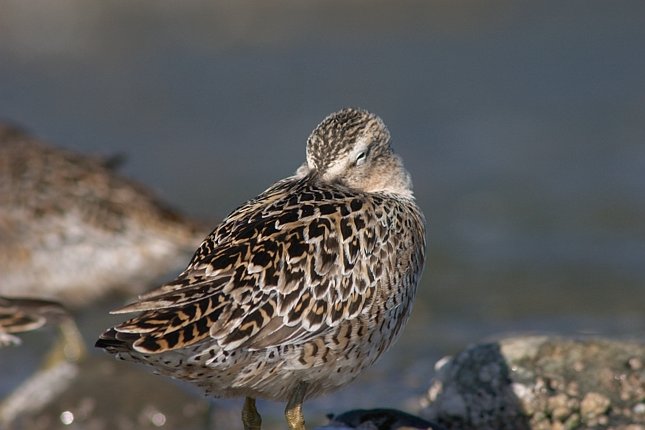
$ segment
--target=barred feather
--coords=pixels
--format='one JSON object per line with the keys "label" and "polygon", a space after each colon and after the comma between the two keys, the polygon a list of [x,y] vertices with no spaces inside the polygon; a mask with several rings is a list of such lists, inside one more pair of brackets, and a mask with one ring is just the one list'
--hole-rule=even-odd
{"label": "barred feather", "polygon": [[[149,363],[163,373],[193,381],[216,395],[245,395],[282,399],[299,379],[306,378],[314,395],[348,383],[362,368],[372,363],[391,343],[407,320],[424,260],[425,239],[424,219],[412,196],[409,177],[389,146],[389,133],[379,118],[361,110],[346,109],[328,117],[309,137],[306,162],[293,177],[286,178],[232,212],[203,242],[186,268],[175,281],[141,297],[139,301],[115,312],[140,314],[106,332],[96,344],[123,358]],[[356,161],[366,156],[365,166]]]}

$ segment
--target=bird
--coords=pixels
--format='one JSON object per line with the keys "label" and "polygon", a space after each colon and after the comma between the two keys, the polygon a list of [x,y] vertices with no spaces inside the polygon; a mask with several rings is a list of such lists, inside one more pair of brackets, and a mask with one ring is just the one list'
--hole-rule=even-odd
{"label": "bird", "polygon": [[87,351],[81,334],[70,311],[62,304],[56,301],[33,298],[0,296],[0,347],[15,346],[22,344],[21,339],[14,335],[34,331],[46,326],[57,326],[59,333],[59,338],[50,351],[43,363],[43,370],[62,362],[78,362],[85,358]]}
{"label": "bird", "polygon": [[27,298],[12,298],[0,296],[0,346],[19,345],[22,341],[13,334],[27,332],[41,328],[47,325],[58,325],[66,321],[71,319],[71,315],[60,303],[52,301]]}
{"label": "bird", "polygon": [[53,145],[33,136],[14,124],[2,122],[0,130],[0,294],[12,297],[27,297],[59,301],[74,311],[116,291],[134,297],[171,270],[180,269],[210,229],[180,214],[163,203],[149,190],[115,172],[115,159],[82,154]]}
{"label": "bird", "polygon": [[122,359],[151,365],[155,372],[193,383],[215,397],[244,397],[242,420],[245,430],[260,430],[262,421],[255,404],[257,398],[286,402],[285,415],[289,430],[305,430],[302,402],[346,385],[381,355],[399,335],[409,316],[425,260],[425,217],[415,201],[411,179],[400,158],[391,148],[389,131],[380,117],[360,108],[345,108],[327,116],[311,133],[306,144],[306,159],[293,175],[279,181],[229,214],[200,245],[184,271],[173,281],[163,285],[113,313],[137,313],[129,319],[105,331],[95,344]]}

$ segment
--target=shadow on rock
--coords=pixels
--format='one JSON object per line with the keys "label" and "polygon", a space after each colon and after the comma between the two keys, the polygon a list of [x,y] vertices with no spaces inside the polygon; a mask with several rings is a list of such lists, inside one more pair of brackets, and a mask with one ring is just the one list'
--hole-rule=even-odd
{"label": "shadow on rock", "polygon": [[452,359],[440,360],[438,374],[426,395],[424,416],[436,420],[449,429],[596,429],[633,430],[645,428],[645,343],[604,339],[571,339],[541,336],[528,336],[504,339],[498,342],[472,346]]}
{"label": "shadow on rock", "polygon": [[524,412],[520,401],[513,390],[511,372],[499,345],[494,343],[469,348],[452,359],[438,362],[438,374],[430,388],[425,402],[427,407],[423,415],[443,425],[448,429],[507,430],[530,430],[529,420]]}

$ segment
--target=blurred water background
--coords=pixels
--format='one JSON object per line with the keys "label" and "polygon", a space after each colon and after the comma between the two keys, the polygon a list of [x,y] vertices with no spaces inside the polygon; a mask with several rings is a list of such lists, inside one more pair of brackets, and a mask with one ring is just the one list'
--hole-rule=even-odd
{"label": "blurred water background", "polygon": [[[394,149],[401,154],[413,178],[417,198],[429,221],[428,262],[411,321],[397,345],[372,369],[343,391],[305,404],[306,415],[321,420],[325,413],[363,407],[391,406],[412,410],[432,375],[434,361],[475,341],[517,332],[606,336],[645,339],[645,49],[645,3],[638,1],[515,2],[511,1],[307,1],[175,1],[0,0],[0,118],[18,122],[48,141],[86,153],[127,155],[123,173],[155,189],[166,201],[190,214],[215,223],[238,205],[296,169],[303,159],[308,132],[327,114],[345,106],[362,106],[380,115],[392,131]],[[0,352],[0,397],[6,395],[36,365],[48,332],[26,336],[25,346]],[[114,299],[81,313],[82,330],[90,342],[115,319],[106,315],[108,308],[123,299]],[[218,401],[216,406],[237,416],[241,401]],[[263,401],[259,409],[280,418],[282,406]]]}

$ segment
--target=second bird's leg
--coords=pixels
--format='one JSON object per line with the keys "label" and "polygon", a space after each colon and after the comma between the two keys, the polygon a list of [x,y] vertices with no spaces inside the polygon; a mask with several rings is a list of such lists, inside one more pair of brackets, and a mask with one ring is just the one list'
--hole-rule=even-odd
{"label": "second bird's leg", "polygon": [[86,356],[87,352],[83,338],[74,319],[70,317],[60,322],[59,327],[60,334],[51,350],[48,354],[44,361],[43,368],[48,369],[56,366],[61,363],[66,362],[78,363]]}
{"label": "second bird's leg", "polygon": [[255,402],[255,398],[246,397],[244,403],[242,411],[242,421],[244,426],[244,430],[261,430],[261,417],[256,408]]}
{"label": "second bird's leg", "polygon": [[285,410],[285,414],[289,430],[305,430],[305,426],[304,417],[302,411],[302,405],[306,392],[307,384],[302,382],[296,386],[289,399]]}

